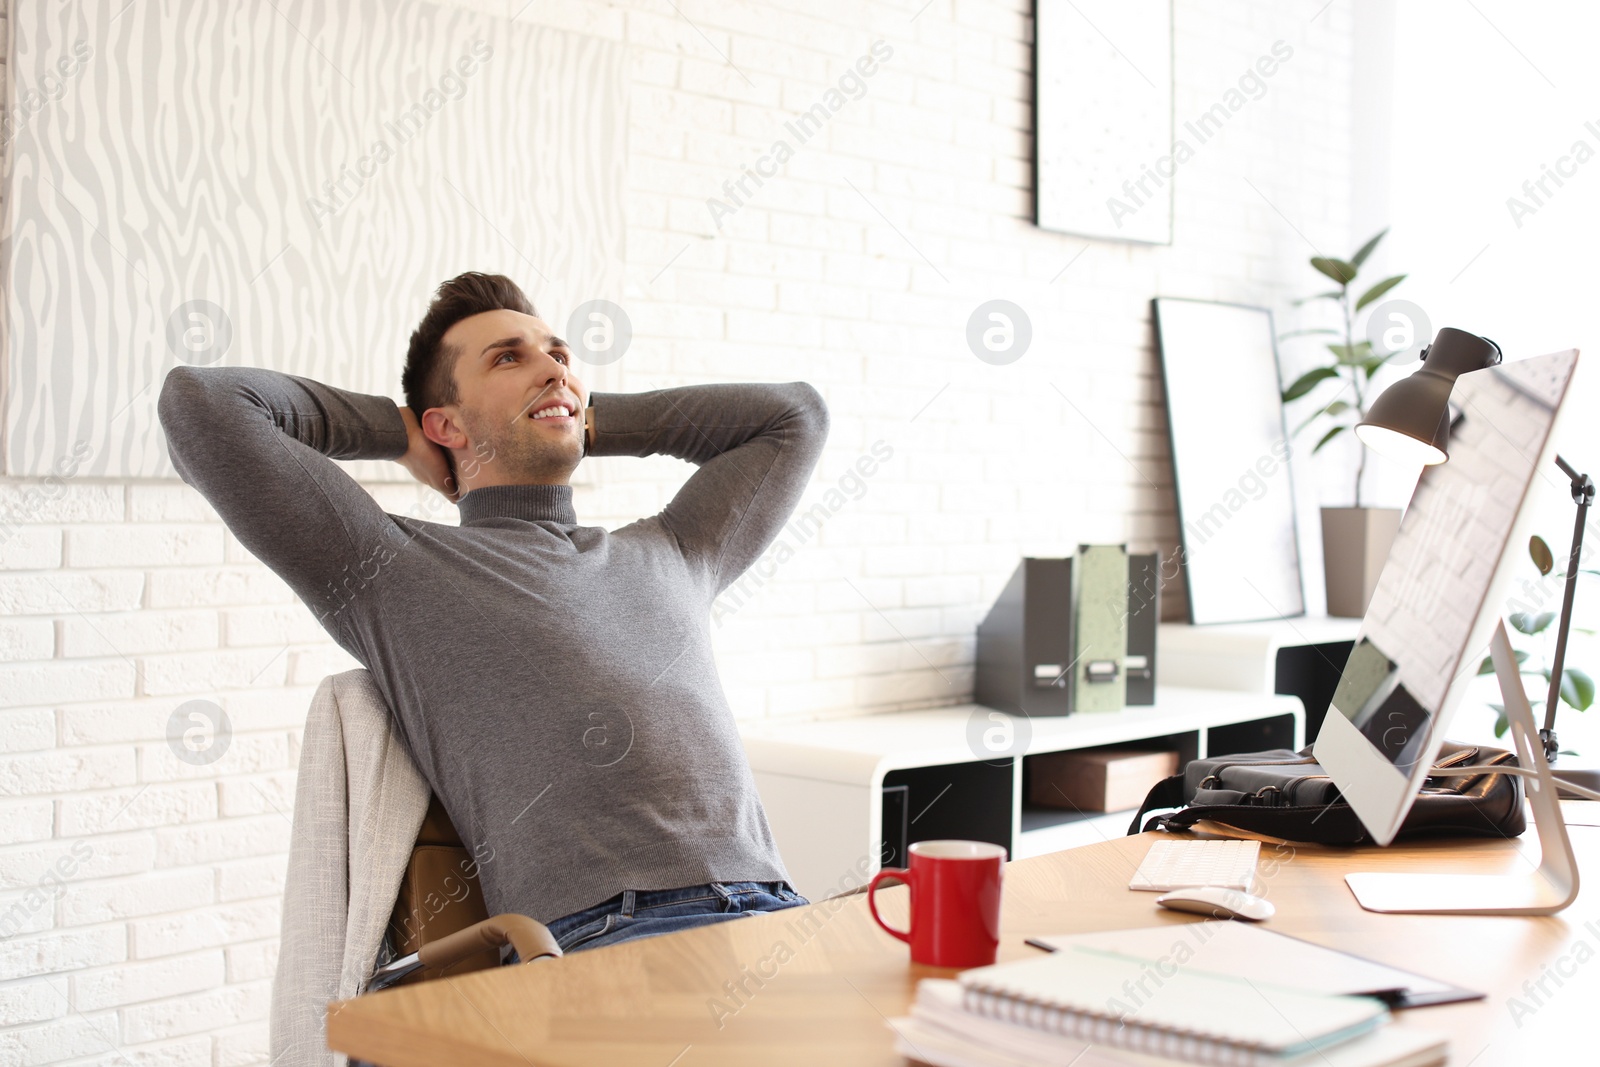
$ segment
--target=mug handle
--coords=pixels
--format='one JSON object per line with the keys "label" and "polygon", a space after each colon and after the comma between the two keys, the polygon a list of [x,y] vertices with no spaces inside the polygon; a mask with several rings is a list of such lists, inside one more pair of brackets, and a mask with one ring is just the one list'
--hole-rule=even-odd
{"label": "mug handle", "polygon": [[911,893],[915,893],[914,871],[907,869],[886,868],[879,871],[870,881],[867,892],[869,908],[873,918],[881,928],[893,936],[907,943],[911,941],[910,930],[902,931],[889,926],[880,916],[876,907],[875,892],[880,882],[886,879],[892,879],[906,884]]}

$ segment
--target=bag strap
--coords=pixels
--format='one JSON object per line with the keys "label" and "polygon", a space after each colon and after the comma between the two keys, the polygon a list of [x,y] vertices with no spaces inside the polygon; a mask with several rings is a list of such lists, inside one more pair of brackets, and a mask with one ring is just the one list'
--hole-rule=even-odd
{"label": "bag strap", "polygon": [[1165,778],[1152,787],[1135,816],[1128,831],[1128,835],[1135,835],[1141,832],[1140,824],[1148,812],[1165,808],[1181,808],[1188,802],[1184,794],[1185,775],[1180,773]]}
{"label": "bag strap", "polygon": [[1253,805],[1206,805],[1191,807],[1163,816],[1153,817],[1143,830],[1189,830],[1198,821],[1209,820],[1244,830],[1289,840],[1333,845],[1366,843],[1370,839],[1352,808],[1346,804],[1273,807]]}

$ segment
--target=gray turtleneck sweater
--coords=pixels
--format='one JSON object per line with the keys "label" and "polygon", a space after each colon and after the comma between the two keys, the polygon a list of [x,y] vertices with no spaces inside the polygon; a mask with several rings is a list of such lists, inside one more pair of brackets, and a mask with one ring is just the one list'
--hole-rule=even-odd
{"label": "gray turtleneck sweater", "polygon": [[711,604],[770,545],[800,499],[828,432],[828,411],[816,390],[805,383],[705,385],[630,394],[594,393],[594,455],[673,455],[699,466],[661,512],[612,531],[578,524],[567,484],[478,487],[459,499],[459,527],[388,514],[332,460],[396,459],[407,451],[407,432],[395,402],[264,369],[179,367],[165,381],[157,409],[176,471],[208,500],[242,544],[288,583],[337,643],[370,670],[395,717],[397,731],[475,857],[489,913],[519,912],[544,922],[599,903],[622,891],[788,877],[774,843],[713,658],[709,624]]}

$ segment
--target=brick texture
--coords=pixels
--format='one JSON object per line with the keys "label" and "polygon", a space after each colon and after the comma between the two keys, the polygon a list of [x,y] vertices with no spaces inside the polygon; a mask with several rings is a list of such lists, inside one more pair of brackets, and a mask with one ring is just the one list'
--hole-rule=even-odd
{"label": "brick texture", "polygon": [[[1351,15],[1342,4],[1317,13],[1260,0],[1176,4],[1174,110],[1179,126],[1213,107],[1279,39],[1294,55],[1177,173],[1173,245],[1142,247],[1041,232],[1031,222],[1031,5],[1025,0],[822,0],[540,0],[519,17],[627,44],[631,79],[626,302],[636,335],[619,371],[624,390],[723,380],[811,380],[831,405],[833,435],[782,555],[756,567],[719,605],[711,632],[738,716],[841,716],[970,699],[974,626],[1021,554],[1063,554],[1080,542],[1128,541],[1134,550],[1172,551],[1178,534],[1148,303],[1157,293],[1281,307],[1306,290],[1306,246],[1350,247]],[[199,496],[182,483],[74,480],[0,543],[0,1064],[263,1064],[300,726],[318,679],[356,665],[326,637],[284,584],[245,553]],[[661,507],[688,472],[684,463],[608,459],[576,497],[582,520],[614,527]],[[877,39],[894,48],[865,87],[720,221],[707,202],[721,199]],[[967,317],[994,297],[1022,305],[1034,329],[1029,353],[1006,367],[980,362],[966,346]],[[195,699],[221,705],[233,725],[228,753],[211,765],[181,762],[166,742],[172,713]],[[454,508],[414,485],[371,485],[388,510],[454,522]],[[0,478],[0,515],[29,497],[30,481]],[[484,1],[493,14],[525,7]]]}

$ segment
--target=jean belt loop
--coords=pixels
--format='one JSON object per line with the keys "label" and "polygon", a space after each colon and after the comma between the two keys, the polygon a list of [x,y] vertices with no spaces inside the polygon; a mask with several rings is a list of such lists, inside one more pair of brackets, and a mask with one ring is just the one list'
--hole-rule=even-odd
{"label": "jean belt loop", "polygon": [[709,887],[725,902],[732,900],[732,893],[723,882],[709,882]]}
{"label": "jean belt loop", "polygon": [[632,918],[635,906],[635,890],[631,889],[627,889],[623,891],[620,909],[620,914],[624,917]]}

